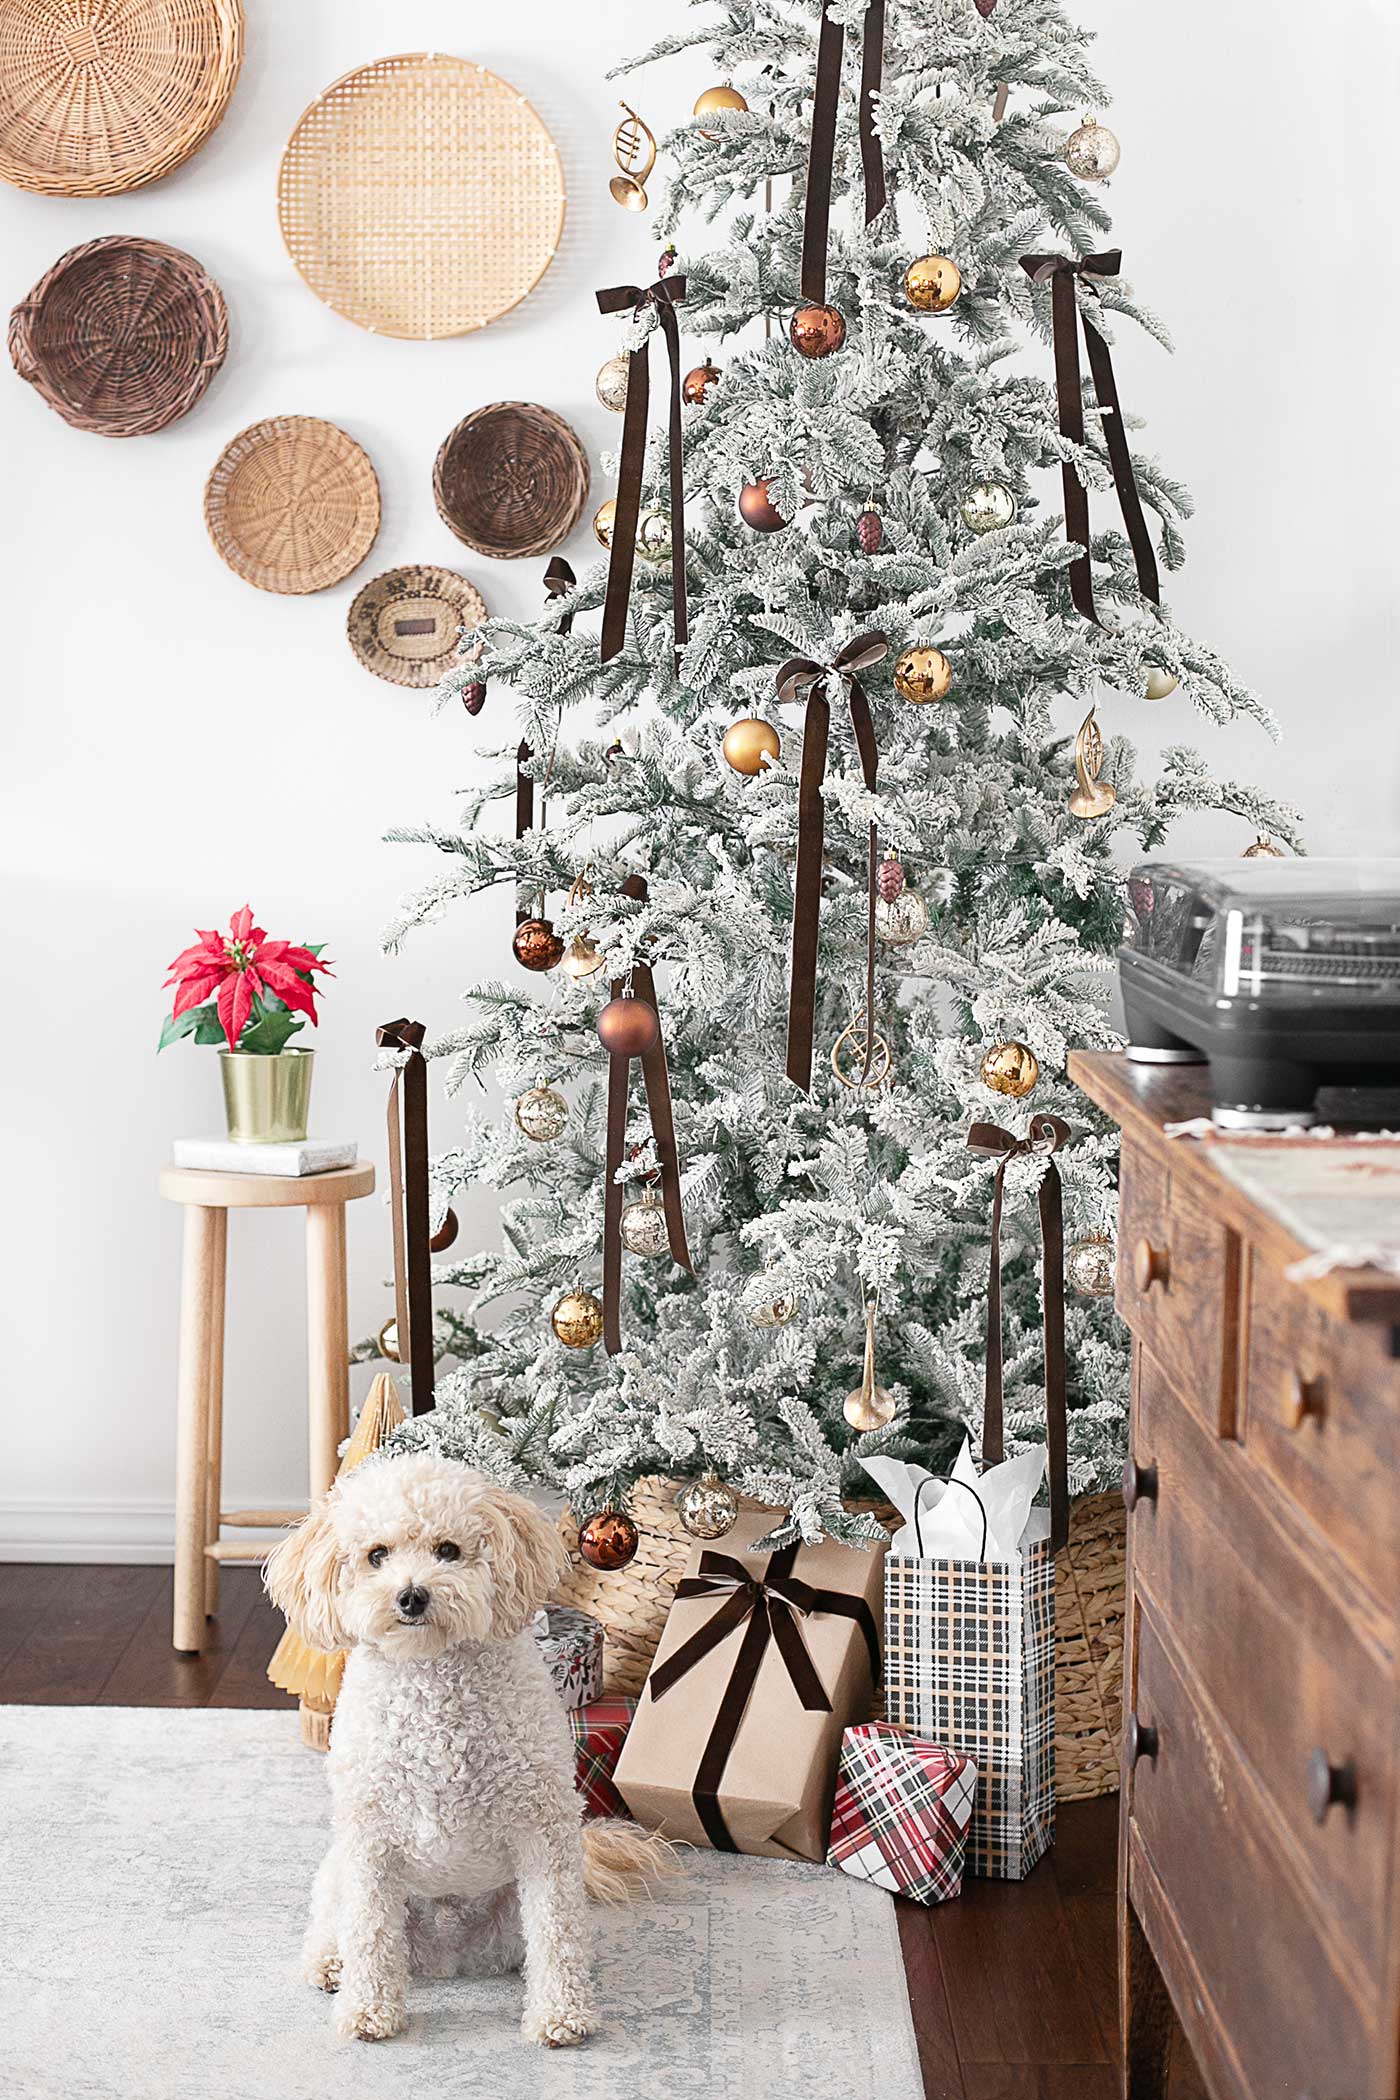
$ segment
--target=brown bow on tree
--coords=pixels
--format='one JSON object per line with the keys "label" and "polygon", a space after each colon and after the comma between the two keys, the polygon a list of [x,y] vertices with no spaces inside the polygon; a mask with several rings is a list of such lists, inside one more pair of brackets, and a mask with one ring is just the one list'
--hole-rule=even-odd
{"label": "brown bow on tree", "polygon": [[1027,1135],[1021,1139],[997,1124],[974,1122],[967,1137],[968,1149],[997,1156],[990,1224],[990,1260],[987,1297],[986,1354],[982,1448],[984,1464],[1000,1463],[1004,1452],[1003,1333],[1001,1277],[1001,1225],[1006,1168],[1013,1157],[1040,1155],[1047,1161],[1038,1194],[1042,1250],[1042,1293],[1047,1440],[1052,1552],[1056,1553],[1067,1543],[1069,1519],[1062,1184],[1052,1155],[1070,1136],[1066,1122],[1043,1111],[1032,1115]]}
{"label": "brown bow on tree", "polygon": [[[524,770],[525,763],[533,756],[528,740],[522,740],[517,750],[515,838],[519,842],[535,825],[534,781]],[[576,578],[571,566],[563,557],[551,557],[545,571],[545,584],[550,600],[566,595],[575,588]],[[574,617],[571,610],[559,619],[558,633],[569,635]],[[517,926],[524,923],[533,915],[530,907],[517,905]]]}
{"label": "brown bow on tree", "polygon": [[[618,482],[601,637],[601,661],[606,664],[622,650],[625,640],[645,460],[649,403],[649,335],[628,354],[628,376]],[[677,656],[688,638],[682,445],[680,347],[676,306],[685,301],[686,281],[683,276],[667,276],[644,289],[630,284],[596,292],[599,311],[610,314],[631,308],[637,316],[649,305],[654,307],[667,344],[670,366],[669,462],[671,554],[674,644]]]}
{"label": "brown bow on tree", "polygon": [[381,1048],[410,1053],[394,1068],[388,1106],[388,1149],[396,1310],[396,1359],[410,1368],[411,1409],[415,1416],[433,1409],[435,1384],[430,1238],[426,1065],[421,1048],[425,1032],[422,1024],[402,1018],[378,1028],[375,1039]]}
{"label": "brown bow on tree", "polygon": [[[845,688],[865,784],[873,793],[877,783],[878,753],[870,707],[856,673],[882,660],[889,651],[888,637],[883,631],[868,631],[845,645],[828,666],[807,658],[789,659],[776,673],[777,696],[785,702],[807,696],[798,800],[798,839],[786,1067],[788,1078],[805,1091],[810,1087],[815,1006],[824,830],[823,780],[825,776],[831,712],[827,688],[832,682]],[[866,979],[866,1072],[874,1044],[875,913],[877,870],[877,828],[872,821],[869,836]]]}
{"label": "brown bow on tree", "polygon": [[[1081,320],[1113,477],[1143,596],[1155,603],[1161,602],[1155,555],[1135,479],[1108,343],[1081,308],[1076,295],[1076,279],[1117,276],[1121,268],[1121,250],[1074,259],[1056,255],[1022,256],[1021,266],[1037,285],[1050,281],[1059,427],[1062,437],[1081,448],[1086,443],[1076,313]],[[1090,540],[1088,492],[1069,459],[1061,462],[1067,540],[1084,548],[1083,555],[1071,564],[1069,574],[1073,604],[1087,618],[1097,622],[1089,554]]]}

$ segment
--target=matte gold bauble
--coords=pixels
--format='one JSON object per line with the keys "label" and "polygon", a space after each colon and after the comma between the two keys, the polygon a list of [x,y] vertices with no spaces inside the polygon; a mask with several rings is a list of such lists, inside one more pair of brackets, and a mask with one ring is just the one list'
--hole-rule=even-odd
{"label": "matte gold bauble", "polygon": [[596,510],[592,523],[592,527],[595,537],[603,548],[610,549],[612,544],[616,509],[616,500],[610,497]]}
{"label": "matte gold bauble", "polygon": [[775,759],[780,755],[781,745],[778,733],[769,723],[757,718],[743,718],[730,725],[721,743],[723,756],[732,769],[744,776],[754,777],[764,770],[764,758]]}
{"label": "matte gold bauble", "polygon": [[1158,701],[1167,697],[1178,688],[1179,680],[1173,673],[1157,665],[1147,665],[1145,669],[1144,693],[1147,700]]}
{"label": "matte gold bauble", "polygon": [[704,91],[697,99],[693,107],[693,115],[698,116],[726,111],[746,111],[749,106],[742,94],[730,85],[718,85]]}
{"label": "matte gold bauble", "polygon": [[1023,1043],[1015,1039],[996,1043],[986,1051],[980,1067],[981,1079],[990,1090],[1005,1097],[1023,1099],[1031,1093],[1040,1075],[1039,1062],[1034,1052]]}
{"label": "matte gold bauble", "polygon": [[459,1223],[454,1210],[449,1207],[445,1213],[441,1224],[436,1232],[429,1238],[429,1250],[434,1253],[446,1252],[453,1244],[459,1233]]}
{"label": "matte gold bauble", "polygon": [[968,529],[978,535],[1006,529],[1016,518],[1016,503],[1013,494],[1003,483],[993,481],[975,483],[966,492],[960,506],[961,517]]}
{"label": "matte gold bauble", "polygon": [[892,1421],[896,1412],[896,1404],[891,1394],[875,1381],[875,1306],[869,1305],[866,1312],[866,1340],[862,1382],[859,1387],[847,1395],[843,1405],[843,1415],[848,1424],[859,1433],[870,1433],[885,1427]]}
{"label": "matte gold bauble", "polygon": [[622,1243],[627,1250],[642,1257],[654,1258],[669,1252],[669,1233],[663,1204],[655,1196],[645,1196],[624,1206],[621,1214],[619,1230]]}
{"label": "matte gold bauble", "polygon": [[893,674],[895,689],[910,704],[922,704],[941,700],[947,696],[952,684],[952,669],[948,660],[940,650],[931,646],[917,645],[903,651],[896,661]]}
{"label": "matte gold bauble", "polygon": [[1284,849],[1266,835],[1261,833],[1250,846],[1245,849],[1241,857],[1247,858],[1270,857],[1285,857]]}
{"label": "matte gold bauble", "polygon": [[566,1125],[568,1117],[568,1102],[559,1092],[545,1085],[537,1085],[519,1098],[514,1107],[515,1121],[524,1135],[534,1142],[549,1142],[561,1134]]}
{"label": "matte gold bauble", "polygon": [[675,1505],[682,1527],[690,1536],[708,1541],[724,1537],[733,1528],[739,1513],[739,1498],[734,1489],[712,1472],[697,1480],[686,1483],[674,1497]]}
{"label": "matte gold bauble", "polygon": [[564,956],[564,943],[549,921],[541,919],[529,919],[517,927],[512,943],[514,955],[521,966],[532,972],[545,972],[554,968]]}
{"label": "matte gold bauble", "polygon": [[1081,1296],[1100,1298],[1112,1296],[1114,1289],[1115,1263],[1115,1243],[1108,1235],[1094,1233],[1075,1240],[1066,1248],[1066,1276],[1072,1288]]}
{"label": "matte gold bauble", "polygon": [[610,1054],[631,1057],[642,1056],[654,1047],[659,1035],[659,1020],[656,1010],[649,1001],[637,998],[619,997],[609,1001],[598,1015],[597,1030],[600,1041]]}
{"label": "matte gold bauble", "polygon": [[630,1563],[637,1553],[639,1542],[638,1528],[624,1512],[613,1510],[594,1514],[582,1527],[579,1534],[579,1553],[588,1565],[601,1572],[616,1572]]}
{"label": "matte gold bauble", "polygon": [[600,404],[605,408],[617,413],[623,413],[626,405],[630,364],[629,356],[623,352],[606,361],[596,376],[595,391]]}
{"label": "matte gold bauble", "polygon": [[840,350],[846,339],[847,328],[845,319],[836,307],[826,304],[806,304],[796,309],[789,322],[789,339],[794,349],[808,360],[819,360]]}
{"label": "matte gold bauble", "polygon": [[929,914],[927,906],[919,894],[907,886],[892,899],[878,897],[875,909],[875,926],[877,938],[887,945],[898,948],[911,945],[922,937],[929,925]]}
{"label": "matte gold bauble", "polygon": [[644,511],[639,518],[635,539],[636,551],[641,558],[649,563],[658,564],[668,561],[672,553],[672,538],[669,518],[661,509],[652,507]]}
{"label": "matte gold bauble", "polygon": [[958,266],[946,256],[927,255],[912,262],[906,270],[903,281],[904,291],[911,305],[921,312],[942,313],[950,308],[959,296],[962,280]]}
{"label": "matte gold bauble", "polygon": [[1087,115],[1083,124],[1070,135],[1064,147],[1064,159],[1071,172],[1082,181],[1105,181],[1115,172],[1121,157],[1121,145],[1113,132]]}
{"label": "matte gold bauble", "polygon": [[572,1291],[560,1297],[551,1311],[551,1326],[558,1340],[567,1347],[580,1350],[593,1346],[601,1338],[603,1330],[603,1309],[600,1300],[590,1291]]}
{"label": "matte gold bauble", "polygon": [[719,381],[722,375],[719,367],[707,359],[703,364],[694,368],[685,375],[682,384],[683,399],[690,405],[698,405],[706,399],[708,394]]}
{"label": "matte gold bauble", "polygon": [[762,478],[745,485],[741,490],[738,500],[739,513],[744,522],[756,531],[767,533],[783,529],[789,522],[773,504],[770,497],[771,481]]}

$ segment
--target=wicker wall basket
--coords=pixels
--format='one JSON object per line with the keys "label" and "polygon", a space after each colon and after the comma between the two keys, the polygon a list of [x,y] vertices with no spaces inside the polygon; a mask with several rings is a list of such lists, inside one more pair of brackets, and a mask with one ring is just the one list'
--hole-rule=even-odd
{"label": "wicker wall basket", "polygon": [[539,556],[550,552],[567,540],[583,513],[590,485],[587,455],[572,428],[551,410],[532,403],[502,402],[478,409],[457,425],[440,447],[434,467],[433,486],[439,515],[460,540],[481,554],[504,559]]}
{"label": "wicker wall basket", "polygon": [[241,68],[244,36],[243,0],[0,0],[0,177],[25,190],[72,197],[110,196],[136,189],[169,173],[197,150],[222,120]]}
{"label": "wicker wall basket", "polygon": [[124,438],[157,432],[185,415],[197,402],[224,361],[228,343],[228,314],[219,288],[192,256],[157,241],[110,235],[75,248],[59,258],[10,317],[9,350],[16,370],[66,422],[84,432]]}
{"label": "wicker wall basket", "polygon": [[435,685],[454,664],[463,635],[486,619],[486,604],[469,581],[449,570],[431,565],[414,565],[383,572],[364,585],[353,600],[347,620],[348,639],[359,661],[375,675],[401,686],[420,688]]}
{"label": "wicker wall basket", "polygon": [[[1058,1795],[1061,1800],[1091,1798],[1118,1789],[1122,1702],[1122,1653],[1125,1609],[1125,1513],[1118,1495],[1085,1496],[1072,1506],[1070,1539],[1057,1564],[1056,1762]],[[639,1551],[627,1568],[615,1573],[597,1572],[577,1559],[577,1528],[567,1511],[560,1526],[575,1563],[558,1600],[594,1615],[606,1628],[604,1656],[607,1691],[637,1695],[645,1681],[678,1581],[695,1542],[684,1533],[673,1504],[679,1481],[657,1477],[638,1482],[629,1504],[640,1533]]]}
{"label": "wicker wall basket", "polygon": [[410,53],[378,60],[335,81],[304,113],[287,144],[279,176],[279,220],[288,252],[311,289],[336,311],[363,328],[393,337],[427,339],[459,335],[483,327],[518,304],[542,277],[558,246],[566,205],[559,151],[540,118],[520,92],[479,65],[443,53]]}
{"label": "wicker wall basket", "polygon": [[379,533],[380,495],[375,469],[363,449],[341,429],[317,418],[284,415],[250,426],[230,441],[205,484],[205,524],[219,554],[236,573],[259,588],[275,593],[302,594],[319,591],[343,579],[365,558]]}

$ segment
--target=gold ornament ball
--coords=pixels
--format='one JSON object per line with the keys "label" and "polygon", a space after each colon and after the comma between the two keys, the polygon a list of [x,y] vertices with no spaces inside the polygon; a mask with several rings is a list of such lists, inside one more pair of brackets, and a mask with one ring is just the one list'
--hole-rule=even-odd
{"label": "gold ornament ball", "polygon": [[597,398],[603,407],[617,413],[624,413],[627,397],[630,361],[626,353],[616,355],[606,361],[597,374],[595,385]]}
{"label": "gold ornament ball", "polygon": [[565,1127],[568,1119],[568,1103],[565,1097],[548,1086],[536,1085],[515,1102],[514,1115],[518,1127],[526,1137],[536,1142],[548,1142],[559,1136]]}
{"label": "gold ornament ball", "polygon": [[639,518],[635,540],[636,551],[641,558],[649,563],[660,564],[669,560],[672,553],[672,539],[669,519],[663,511],[653,507],[644,511]]}
{"label": "gold ornament ball", "polygon": [[770,724],[757,718],[743,718],[731,725],[722,739],[722,754],[732,769],[747,777],[757,776],[764,768],[764,758],[775,759],[780,755],[781,745],[778,733]]}
{"label": "gold ornament ball", "polygon": [[1084,181],[1105,181],[1115,172],[1121,158],[1121,145],[1114,133],[1087,116],[1085,121],[1066,141],[1064,152],[1065,163],[1074,175]]}
{"label": "gold ornament ball", "polygon": [[692,369],[685,376],[682,383],[682,395],[685,402],[691,405],[702,404],[721,377],[721,369],[708,359],[703,364]]}
{"label": "gold ornament ball", "polygon": [[590,1291],[574,1291],[563,1294],[551,1311],[551,1326],[558,1340],[568,1348],[580,1350],[590,1348],[601,1338],[603,1330],[603,1309],[600,1300]]}
{"label": "gold ornament ball", "polygon": [[610,549],[612,544],[616,507],[615,499],[609,498],[597,509],[592,522],[592,527],[595,537],[603,548]]}
{"label": "gold ornament ball", "polygon": [[739,1499],[732,1487],[712,1472],[683,1486],[673,1499],[682,1527],[690,1536],[707,1541],[724,1537],[733,1528],[739,1513]]}
{"label": "gold ornament ball", "polygon": [[523,968],[538,973],[553,969],[564,956],[564,943],[549,921],[541,919],[529,919],[517,927],[512,943],[514,955]]}
{"label": "gold ornament ball", "polygon": [[861,1434],[869,1433],[887,1426],[893,1419],[896,1412],[896,1404],[892,1395],[879,1384],[863,1385],[848,1394],[843,1403],[843,1415],[849,1426]]}
{"label": "gold ornament ball", "polygon": [[659,1020],[656,1010],[649,1001],[637,998],[617,997],[607,1003],[598,1016],[597,1033],[604,1047],[611,1054],[627,1057],[641,1056],[653,1048],[659,1038]]}
{"label": "gold ornament ball", "polygon": [[820,360],[840,350],[845,343],[847,331],[845,319],[836,307],[826,304],[806,304],[796,309],[789,322],[789,339],[794,349],[808,360]]}
{"label": "gold ornament ball", "polygon": [[764,477],[743,486],[738,499],[738,507],[741,518],[753,530],[765,533],[774,532],[785,528],[789,522],[772,502],[770,497],[771,481]]}
{"label": "gold ornament ball", "polygon": [[948,660],[940,650],[930,646],[918,645],[905,650],[897,659],[894,670],[894,688],[907,703],[920,704],[938,701],[946,697],[952,686],[952,669]]}
{"label": "gold ornament ball", "polygon": [[588,1565],[601,1572],[615,1572],[628,1565],[637,1553],[639,1542],[638,1528],[624,1512],[614,1510],[596,1513],[582,1527],[579,1534],[580,1555]]}
{"label": "gold ornament ball", "polygon": [[982,1081],[993,1092],[1009,1098],[1022,1099],[1029,1095],[1037,1083],[1040,1073],[1039,1061],[1032,1050],[1025,1044],[1015,1040],[994,1043],[985,1053],[980,1068]]}
{"label": "gold ornament ball", "polygon": [[641,1257],[656,1258],[669,1251],[669,1235],[663,1204],[654,1198],[645,1197],[624,1206],[620,1221],[620,1239],[627,1250]]}
{"label": "gold ornament ball", "polygon": [[562,969],[572,980],[580,981],[595,973],[605,963],[605,956],[587,934],[572,936],[562,961]]}
{"label": "gold ornament ball", "polygon": [[699,116],[727,111],[746,111],[749,106],[741,93],[730,85],[718,85],[704,91],[697,99],[693,108],[693,116]]}
{"label": "gold ornament ball", "polygon": [[396,1319],[392,1317],[382,1325],[377,1337],[376,1346],[378,1355],[385,1360],[396,1363],[400,1362]]}
{"label": "gold ornament ball", "polygon": [[940,313],[947,311],[959,296],[962,280],[958,266],[946,256],[927,255],[912,262],[906,270],[903,281],[904,291],[911,305],[921,312]]}
{"label": "gold ornament ball", "polygon": [[929,924],[929,914],[927,906],[919,894],[907,886],[892,899],[878,898],[875,909],[875,923],[877,938],[887,945],[898,948],[912,945],[926,932]]}
{"label": "gold ornament ball", "polygon": [[1006,529],[1015,519],[1017,506],[1013,494],[1005,485],[995,481],[978,482],[969,488],[961,502],[960,513],[963,521],[969,530],[978,535]]}
{"label": "gold ornament ball", "polygon": [[1099,1298],[1112,1296],[1114,1289],[1115,1263],[1115,1244],[1108,1235],[1094,1233],[1075,1240],[1066,1248],[1066,1276],[1072,1288],[1081,1296]]}
{"label": "gold ornament ball", "polygon": [[798,1300],[795,1294],[785,1293],[758,1306],[750,1315],[751,1324],[762,1330],[772,1330],[789,1324],[798,1311]]}
{"label": "gold ornament ball", "polygon": [[1178,678],[1168,670],[1156,665],[1148,665],[1145,670],[1145,698],[1150,701],[1158,701],[1164,699],[1177,689],[1179,682]]}
{"label": "gold ornament ball", "polygon": [[1276,857],[1285,857],[1284,849],[1265,834],[1259,834],[1253,843],[1243,851],[1242,858]]}

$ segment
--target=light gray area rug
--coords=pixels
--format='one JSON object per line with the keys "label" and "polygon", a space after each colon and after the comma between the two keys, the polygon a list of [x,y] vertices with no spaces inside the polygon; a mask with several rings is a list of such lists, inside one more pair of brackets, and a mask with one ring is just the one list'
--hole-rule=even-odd
{"label": "light gray area rug", "polygon": [[331,2031],[332,2002],[299,1981],[297,1960],[307,1888],[323,1846],[329,1800],[321,1760],[301,1746],[292,1713],[0,1707],[0,2092],[6,2100],[422,2100],[481,2095],[502,2100],[922,2100],[894,1908],[886,1894],[827,1869],[695,1853],[686,1883],[654,1903],[600,1915],[598,1995],[606,2026],[581,2050],[542,2052],[519,2039],[520,1980],[413,1982],[409,2032],[383,2045],[340,2042]]}

